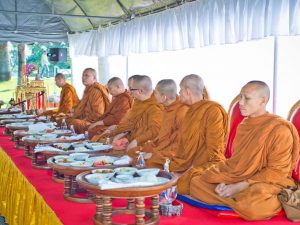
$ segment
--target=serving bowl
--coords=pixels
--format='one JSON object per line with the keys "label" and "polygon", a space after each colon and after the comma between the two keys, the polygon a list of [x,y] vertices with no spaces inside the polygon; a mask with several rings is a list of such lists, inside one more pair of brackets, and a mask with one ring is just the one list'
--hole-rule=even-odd
{"label": "serving bowl", "polygon": [[137,170],[137,168],[133,167],[118,167],[120,168],[116,168],[115,171],[117,175],[130,175],[132,176]]}
{"label": "serving bowl", "polygon": [[160,169],[158,168],[148,168],[146,169],[141,169],[136,171],[136,173],[140,176],[155,176],[159,173]]}
{"label": "serving bowl", "polygon": [[85,161],[89,156],[89,154],[87,153],[73,153],[69,155],[75,160],[80,161]]}

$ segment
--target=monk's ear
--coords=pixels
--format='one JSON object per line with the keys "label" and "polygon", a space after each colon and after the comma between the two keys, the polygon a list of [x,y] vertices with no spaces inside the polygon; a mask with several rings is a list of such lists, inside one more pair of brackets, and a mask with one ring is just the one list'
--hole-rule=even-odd
{"label": "monk's ear", "polygon": [[193,94],[192,93],[190,88],[186,88],[186,93],[189,95]]}
{"label": "monk's ear", "polygon": [[268,100],[268,98],[266,96],[262,96],[261,99],[262,99],[261,103],[265,105],[267,104]]}

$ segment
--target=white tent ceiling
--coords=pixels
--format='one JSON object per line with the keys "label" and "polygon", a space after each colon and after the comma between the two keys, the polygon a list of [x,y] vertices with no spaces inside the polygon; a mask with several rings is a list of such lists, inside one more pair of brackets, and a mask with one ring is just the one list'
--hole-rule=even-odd
{"label": "white tent ceiling", "polygon": [[168,7],[174,7],[181,4],[186,1],[178,0],[8,0],[0,0],[0,41],[25,42],[46,42],[50,41],[55,42],[67,41],[67,33],[82,32],[89,30],[96,29],[100,26],[104,26],[130,20],[135,17],[146,15],[153,12],[162,10]]}

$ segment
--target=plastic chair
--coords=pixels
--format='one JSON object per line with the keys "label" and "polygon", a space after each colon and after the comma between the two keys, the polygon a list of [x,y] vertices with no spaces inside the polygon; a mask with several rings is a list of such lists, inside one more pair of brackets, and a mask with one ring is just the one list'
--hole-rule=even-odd
{"label": "plastic chair", "polygon": [[236,133],[237,128],[240,123],[244,118],[241,113],[239,108],[239,104],[238,99],[239,101],[239,96],[236,96],[232,101],[231,103],[228,111],[230,128],[229,129],[228,137],[226,146],[225,155],[226,158],[230,158],[232,156],[233,150],[233,143]]}

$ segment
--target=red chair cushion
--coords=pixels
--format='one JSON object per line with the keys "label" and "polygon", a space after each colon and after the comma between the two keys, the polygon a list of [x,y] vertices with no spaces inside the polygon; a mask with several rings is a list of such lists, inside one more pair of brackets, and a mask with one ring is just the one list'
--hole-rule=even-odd
{"label": "red chair cushion", "polygon": [[[291,122],[293,123],[297,130],[300,137],[300,107],[299,107],[292,116],[291,118]],[[298,161],[294,170],[293,169],[293,173],[292,175],[293,179],[299,183],[300,183],[300,176],[299,172],[300,166],[300,159],[298,159]]]}
{"label": "red chair cushion", "polygon": [[244,118],[241,113],[239,108],[239,104],[240,103],[236,102],[233,107],[230,113],[230,129],[229,133],[226,147],[225,156],[226,158],[230,158],[232,156],[233,150],[233,143],[236,133],[237,128],[240,123]]}

